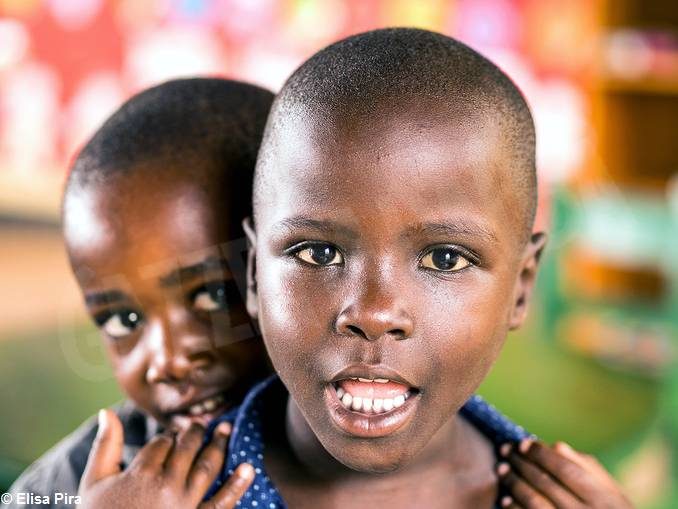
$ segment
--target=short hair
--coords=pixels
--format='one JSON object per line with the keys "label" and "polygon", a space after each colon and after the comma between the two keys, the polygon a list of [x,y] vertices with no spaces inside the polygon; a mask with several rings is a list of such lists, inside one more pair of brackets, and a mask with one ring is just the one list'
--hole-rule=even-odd
{"label": "short hair", "polygon": [[[266,121],[274,96],[270,91],[247,83],[217,78],[189,78],[169,81],[136,94],[111,115],[84,146],[72,164],[64,192],[64,203],[72,190],[107,182],[114,177],[123,177],[147,163],[207,161],[210,167],[212,181],[202,185],[219,186],[232,217],[228,219],[239,224],[243,217],[251,214],[251,193],[254,168]],[[163,165],[153,165],[153,171],[162,171]],[[186,164],[186,171],[189,176],[193,165]]]}
{"label": "short hair", "polygon": [[493,113],[502,130],[512,158],[510,170],[524,204],[525,221],[529,233],[533,223],[536,206],[535,130],[531,114],[523,96],[515,84],[497,66],[463,43],[439,33],[414,28],[389,28],[371,31],[346,38],[323,49],[304,62],[287,80],[274,102],[264,136],[255,174],[254,193],[254,212],[256,216],[262,191],[272,178],[265,170],[274,156],[276,131],[290,118],[310,111],[317,118],[353,116],[365,118],[374,113],[378,105],[408,103],[414,100],[431,99],[440,104],[466,107],[466,111],[479,111]]}

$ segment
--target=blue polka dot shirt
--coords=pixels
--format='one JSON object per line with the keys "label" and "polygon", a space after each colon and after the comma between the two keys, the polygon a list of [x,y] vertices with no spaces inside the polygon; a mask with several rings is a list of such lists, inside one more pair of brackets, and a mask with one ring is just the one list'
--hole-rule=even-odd
{"label": "blue polka dot shirt", "polygon": [[[283,383],[274,375],[252,387],[239,407],[234,409],[212,422],[208,430],[208,437],[219,422],[227,421],[233,424],[228,450],[228,456],[221,473],[204,498],[209,499],[232,474],[237,466],[245,461],[254,466],[255,478],[249,489],[237,504],[237,507],[251,509],[279,509],[287,508],[279,493],[264,469],[264,445],[262,437],[262,412],[265,393],[273,387]],[[461,415],[492,441],[497,451],[501,444],[508,442],[517,442],[531,435],[521,427],[513,423],[480,397],[475,395],[460,410]]]}

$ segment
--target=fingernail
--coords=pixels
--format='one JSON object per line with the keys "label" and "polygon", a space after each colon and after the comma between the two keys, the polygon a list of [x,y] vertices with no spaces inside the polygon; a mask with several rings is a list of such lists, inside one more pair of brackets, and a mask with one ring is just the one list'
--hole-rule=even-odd
{"label": "fingernail", "polygon": [[217,434],[218,434],[225,437],[230,435],[231,431],[231,424],[225,421],[218,424],[215,430]]}
{"label": "fingernail", "polygon": [[499,476],[503,476],[507,474],[509,472],[510,468],[509,464],[504,462],[498,464],[497,468],[497,472]]}
{"label": "fingernail", "polygon": [[568,444],[564,442],[560,441],[556,444],[556,449],[561,450],[567,452],[574,452],[574,449]]}
{"label": "fingernail", "polygon": [[105,409],[100,409],[98,412],[98,425],[97,436],[102,435],[108,426],[108,415]]}
{"label": "fingernail", "polygon": [[522,454],[526,454],[529,450],[531,446],[534,441],[532,438],[526,438],[522,440],[521,441],[519,445],[519,450]]}
{"label": "fingernail", "polygon": [[238,478],[244,481],[250,480],[254,478],[254,469],[251,464],[247,463],[241,463],[237,468],[235,472]]}
{"label": "fingernail", "polygon": [[513,503],[513,499],[509,496],[504,496],[501,500],[501,506],[504,507],[508,507]]}
{"label": "fingernail", "polygon": [[507,457],[510,453],[513,447],[511,443],[504,443],[500,448],[500,455],[504,457]]}

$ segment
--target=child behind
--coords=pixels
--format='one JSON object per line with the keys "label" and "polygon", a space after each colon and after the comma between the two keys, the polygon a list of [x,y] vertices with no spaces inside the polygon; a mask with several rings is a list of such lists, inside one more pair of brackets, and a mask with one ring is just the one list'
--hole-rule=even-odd
{"label": "child behind", "polygon": [[[100,330],[116,378],[128,398],[117,410],[124,432],[123,464],[129,464],[141,447],[162,429],[187,429],[192,422],[203,425],[238,404],[253,382],[270,372],[262,342],[253,332],[238,285],[244,283],[244,271],[238,250],[242,250],[242,218],[250,214],[250,193],[256,155],[273,94],[253,85],[218,79],[188,79],[168,82],[136,95],[113,114],[79,153],[66,184],[63,205],[63,230],[69,257],[90,314]],[[91,419],[34,463],[13,485],[11,491],[46,495],[53,501],[55,492],[75,495],[98,427]]]}

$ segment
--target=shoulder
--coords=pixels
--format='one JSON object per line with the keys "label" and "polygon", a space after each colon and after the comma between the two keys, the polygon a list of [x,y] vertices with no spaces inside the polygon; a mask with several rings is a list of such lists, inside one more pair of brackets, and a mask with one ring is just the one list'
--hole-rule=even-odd
{"label": "shoulder", "polygon": [[[13,484],[10,489],[10,493],[29,493],[50,496],[57,492],[72,495],[77,495],[79,482],[87,462],[88,455],[97,432],[98,427],[95,416],[89,418],[74,431],[60,441],[28,467]],[[120,416],[127,440],[128,431],[131,435],[140,434],[135,425],[142,414],[131,403],[125,403],[115,407],[116,413]]]}

